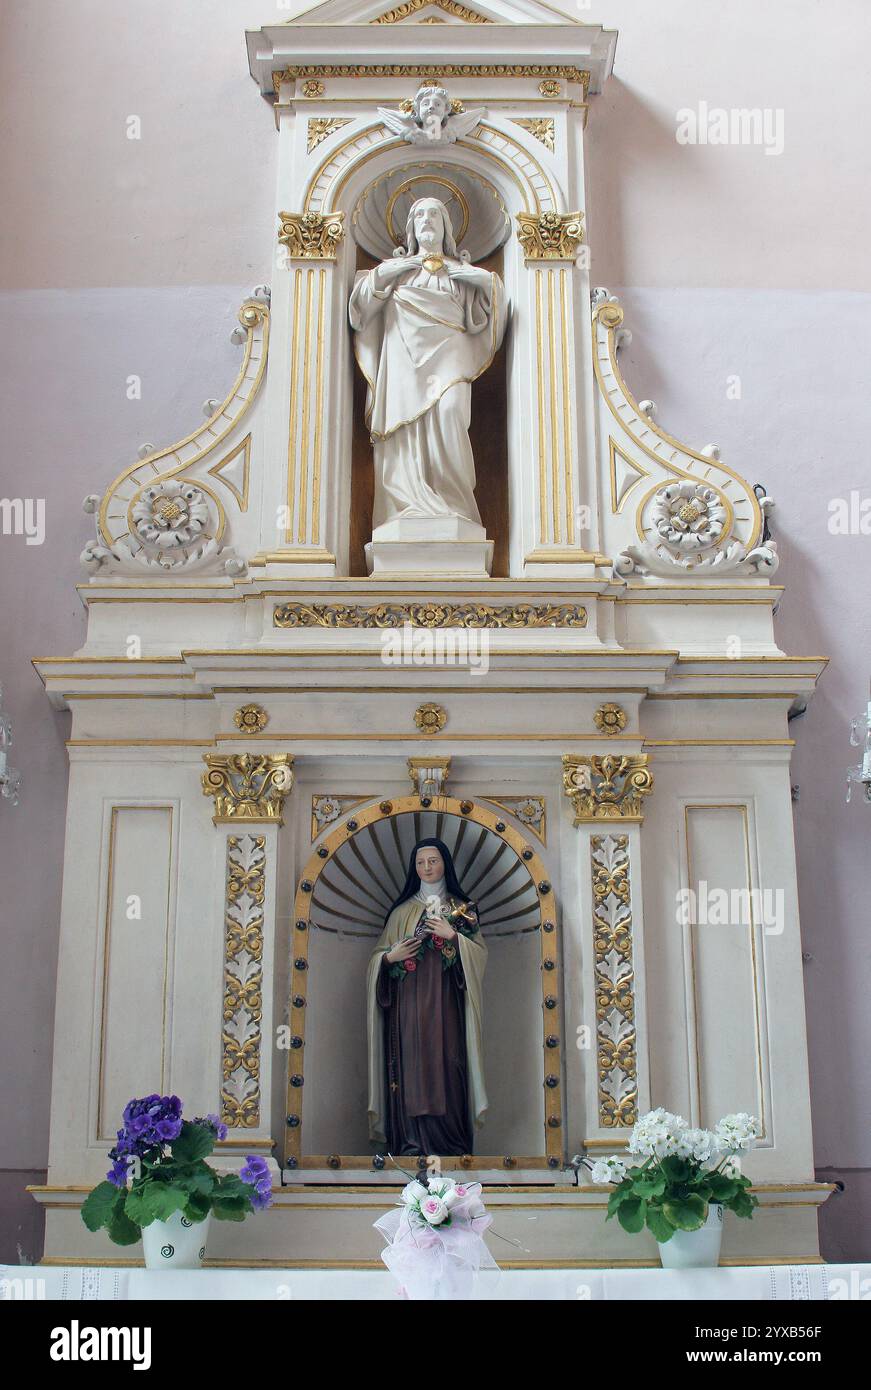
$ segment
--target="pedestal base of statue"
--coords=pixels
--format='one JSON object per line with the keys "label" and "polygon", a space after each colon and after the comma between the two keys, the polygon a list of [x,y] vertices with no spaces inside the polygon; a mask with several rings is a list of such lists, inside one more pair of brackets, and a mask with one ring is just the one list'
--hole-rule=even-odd
{"label": "pedestal base of statue", "polygon": [[371,541],[365,548],[368,571],[373,578],[391,575],[445,575],[454,578],[489,578],[494,547],[482,526],[460,517],[441,517],[398,517],[376,528]]}

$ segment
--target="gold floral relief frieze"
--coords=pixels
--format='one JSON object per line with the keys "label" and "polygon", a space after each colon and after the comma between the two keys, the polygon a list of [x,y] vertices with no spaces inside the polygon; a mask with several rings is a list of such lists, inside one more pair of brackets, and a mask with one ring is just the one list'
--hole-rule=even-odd
{"label": "gold floral relief frieze", "polygon": [[583,213],[579,211],[565,214],[550,211],[537,214],[524,212],[516,214],[518,226],[517,235],[523,249],[526,262],[558,260],[575,260],[579,246],[584,242]]}
{"label": "gold floral relief frieze", "polygon": [[524,629],[554,627],[585,628],[587,623],[587,610],[578,604],[517,604],[502,606],[474,603],[459,604],[428,602],[416,604],[391,604],[363,605],[287,603],[274,608],[273,625],[278,628],[303,628],[382,629],[409,626],[434,629],[451,628]]}
{"label": "gold floral relief frieze", "polygon": [[553,118],[543,118],[511,118],[513,123],[525,130],[534,138],[541,143],[552,153],[555,149],[555,122]]}
{"label": "gold floral relief frieze", "polygon": [[591,823],[606,819],[617,819],[639,823],[643,820],[643,798],[653,790],[653,776],[648,768],[648,754],[612,755],[583,755],[569,754],[563,756],[563,789],[571,802],[575,813],[574,826]]}
{"label": "gold floral relief frieze", "polygon": [[308,118],[307,127],[307,153],[311,153],[328,137],[351,122],[352,118],[328,117]]}
{"label": "gold floral relief frieze", "polygon": [[591,835],[590,845],[592,879],[596,1018],[597,1101],[599,1124],[604,1128],[632,1127],[636,1122],[638,1101],[637,1047],[634,991],[635,983],[632,936],[632,913],[628,835]]}
{"label": "gold floral relief frieze", "polygon": [[213,797],[215,813],[213,819],[215,824],[245,822],[282,824],[283,801],[293,786],[293,757],[289,754],[207,754],[203,756],[208,768],[202,777],[203,794]]}
{"label": "gold floral relief frieze", "polygon": [[280,222],[279,243],[285,246],[290,259],[309,260],[335,260],[338,248],[345,234],[343,211],[324,215],[310,212],[300,213],[281,212],[279,216]]}
{"label": "gold floral relief frieze", "polygon": [[362,64],[344,65],[322,64],[292,65],[272,72],[272,83],[276,94],[282,84],[304,79],[310,80],[351,78],[356,79],[418,78],[442,82],[452,79],[473,78],[498,79],[542,79],[542,87],[545,82],[554,84],[557,90],[546,95],[560,95],[559,80],[581,84],[586,100],[590,81],[590,72],[575,65],[511,64],[446,64]]}
{"label": "gold floral relief frieze", "polygon": [[394,7],[369,22],[373,24],[398,24],[424,8],[436,7],[446,13],[466,23],[477,24],[489,24],[494,21],[470,9],[456,0],[405,0],[405,2]]}
{"label": "gold floral relief frieze", "polygon": [[228,835],[226,868],[221,1106],[222,1119],[231,1128],[256,1128],[260,1121],[260,1072],[262,1008],[263,912],[265,896],[266,841],[263,835]]}

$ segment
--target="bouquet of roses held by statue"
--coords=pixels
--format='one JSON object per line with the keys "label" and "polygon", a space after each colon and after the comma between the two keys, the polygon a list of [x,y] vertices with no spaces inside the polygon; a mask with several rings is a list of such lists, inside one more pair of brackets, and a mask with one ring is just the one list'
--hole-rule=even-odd
{"label": "bouquet of roses held by statue", "polygon": [[[474,903],[449,897],[445,906],[437,894],[427,897],[418,926],[418,931],[428,918],[440,918],[457,933],[472,938],[479,930],[477,910]],[[429,929],[424,937],[425,948],[439,952],[443,969],[449,969],[454,965],[459,953],[455,940],[446,939]],[[393,978],[402,979],[417,968],[417,962],[413,956],[391,964],[389,973]]]}

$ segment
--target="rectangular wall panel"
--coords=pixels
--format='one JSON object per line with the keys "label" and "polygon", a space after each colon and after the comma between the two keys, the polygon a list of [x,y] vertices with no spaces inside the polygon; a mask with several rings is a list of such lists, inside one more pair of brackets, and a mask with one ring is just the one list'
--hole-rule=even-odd
{"label": "rectangular wall panel", "polygon": [[105,861],[104,908],[102,935],[96,1138],[113,1139],[121,1121],[123,1107],[131,1097],[165,1091],[168,1083],[168,1024],[173,844],[173,806],[113,806],[110,810]]}
{"label": "rectangular wall panel", "polygon": [[764,992],[761,974],[762,928],[758,903],[753,896],[752,860],[747,805],[689,805],[685,807],[686,850],[688,885],[693,891],[686,930],[688,978],[688,1027],[691,1077],[695,1073],[694,1089],[698,1123],[708,1128],[727,1112],[744,1111],[757,1114],[770,1141],[764,1038]]}

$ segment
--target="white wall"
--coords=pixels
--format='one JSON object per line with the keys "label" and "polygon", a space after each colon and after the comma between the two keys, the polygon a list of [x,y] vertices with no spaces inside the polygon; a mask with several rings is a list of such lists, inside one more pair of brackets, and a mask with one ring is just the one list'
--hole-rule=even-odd
{"label": "white wall", "polygon": [[[736,0],[724,7],[692,0],[613,0],[576,14],[620,31],[614,77],[589,114],[589,200],[594,282],[622,292],[634,338],[622,365],[635,394],[657,400],[663,426],[692,444],[719,443],[726,462],[772,491],[786,592],[777,629],[785,651],[833,657],[809,713],[795,723],[796,823],[804,936],[817,1155],[820,1166],[844,1175],[849,1190],[824,1209],[824,1250],[853,1256],[871,1246],[870,1084],[864,1060],[871,1048],[864,878],[871,807],[843,804],[847,720],[868,698],[867,537],[834,537],[827,529],[829,499],[857,490],[871,497],[865,440],[867,363],[871,355],[871,264],[864,234],[870,161],[864,59],[871,33],[871,9],[860,0]],[[259,0],[154,0],[133,10],[108,0],[4,0],[0,80],[2,204],[0,208],[0,396],[3,406],[0,495],[47,498],[47,536],[42,548],[0,536],[0,672],[26,785],[19,809],[0,804],[0,909],[6,965],[0,980],[4,1112],[16,1118],[0,1132],[0,1257],[14,1256],[16,1239],[36,1255],[20,1186],[45,1165],[65,777],[65,717],[51,712],[28,660],[75,650],[83,634],[76,557],[92,531],[78,507],[85,493],[102,490],[145,440],[163,444],[194,428],[203,398],[222,394],[238,363],[229,335],[242,294],[268,274],[276,143],[270,110],[249,79],[242,32],[291,13]],[[680,146],[674,140],[675,110],[701,100],[711,105],[783,108],[785,152],[772,158],[760,149]],[[142,376],[143,400],[127,401],[124,382],[132,372]],[[142,140],[125,139],[129,115],[142,117]],[[741,400],[727,398],[726,380],[741,377]]]}

